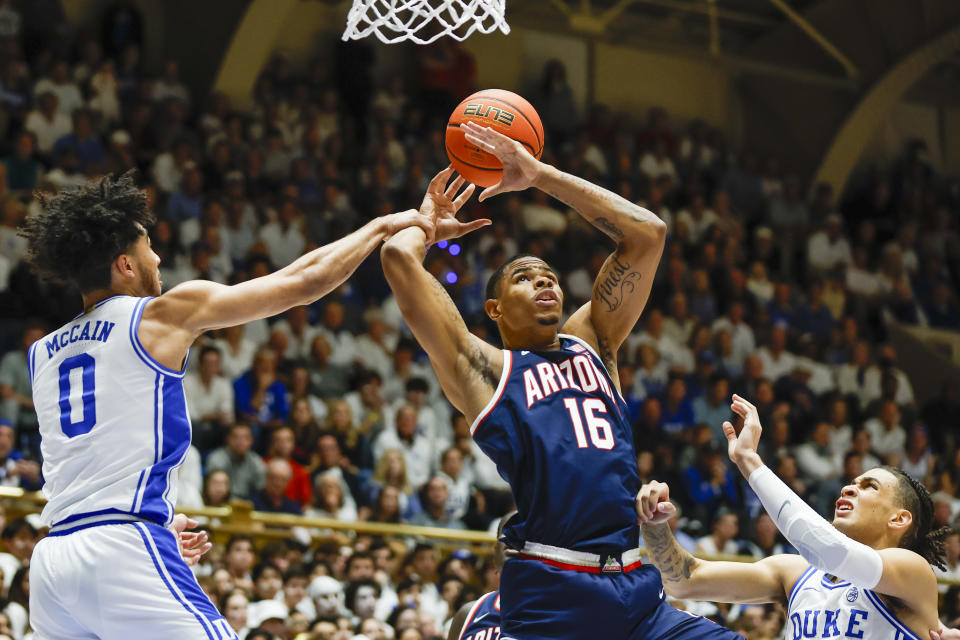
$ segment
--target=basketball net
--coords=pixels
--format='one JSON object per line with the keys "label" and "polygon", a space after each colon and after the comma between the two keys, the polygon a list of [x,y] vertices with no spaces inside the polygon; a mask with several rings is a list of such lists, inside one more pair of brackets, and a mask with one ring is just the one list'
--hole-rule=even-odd
{"label": "basketball net", "polygon": [[511,31],[505,19],[505,0],[354,0],[348,15],[346,28],[342,40],[359,39],[375,34],[382,42],[389,44],[409,40],[422,45],[431,43],[446,35],[462,41],[475,31],[488,34],[499,28],[505,35]]}

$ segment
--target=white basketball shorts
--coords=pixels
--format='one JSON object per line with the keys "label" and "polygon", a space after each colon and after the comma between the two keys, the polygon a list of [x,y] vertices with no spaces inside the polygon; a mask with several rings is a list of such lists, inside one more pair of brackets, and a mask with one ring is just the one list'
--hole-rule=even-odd
{"label": "white basketball shorts", "polygon": [[174,533],[153,523],[132,522],[83,527],[49,535],[36,545],[30,564],[30,616],[37,640],[122,639],[148,640],[176,638],[206,640],[235,640],[237,636],[201,589],[190,569],[181,558]]}

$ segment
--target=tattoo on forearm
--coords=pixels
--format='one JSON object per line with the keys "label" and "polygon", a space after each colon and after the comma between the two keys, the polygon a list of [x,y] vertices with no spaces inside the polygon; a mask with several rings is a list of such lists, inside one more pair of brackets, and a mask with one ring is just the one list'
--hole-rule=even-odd
{"label": "tattoo on forearm", "polygon": [[658,569],[665,582],[679,582],[690,579],[693,569],[698,561],[677,543],[668,526],[664,525],[652,525],[644,524],[641,529],[648,554],[652,562]]}
{"label": "tattoo on forearm", "polygon": [[608,311],[612,312],[620,308],[626,296],[635,291],[642,276],[638,271],[632,271],[630,263],[621,260],[617,253],[613,253],[604,265],[594,291],[597,298],[605,303]]}
{"label": "tattoo on forearm", "polygon": [[592,224],[599,229],[615,240],[622,240],[624,236],[623,232],[615,225],[605,217],[598,217],[593,220]]}

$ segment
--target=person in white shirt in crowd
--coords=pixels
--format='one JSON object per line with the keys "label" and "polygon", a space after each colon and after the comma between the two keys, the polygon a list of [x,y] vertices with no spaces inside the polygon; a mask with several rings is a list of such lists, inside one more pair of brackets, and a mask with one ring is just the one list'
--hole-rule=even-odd
{"label": "person in white shirt in crowd", "polygon": [[775,381],[783,376],[788,375],[793,371],[797,363],[797,359],[795,355],[787,350],[787,326],[781,322],[773,327],[770,336],[770,344],[759,349],[756,355],[762,360],[764,373],[771,381]]}
{"label": "person in white shirt in crowd", "polygon": [[712,533],[698,539],[696,551],[700,553],[713,554],[726,554],[735,555],[739,553],[739,545],[735,538],[739,532],[739,519],[737,515],[722,507],[715,516],[712,528]]}
{"label": "person in white shirt in crowd", "polygon": [[904,453],[901,459],[900,466],[907,474],[922,482],[932,479],[933,474],[936,463],[936,458],[930,445],[928,433],[926,427],[921,424],[917,423],[910,430],[908,435]]}
{"label": "person in white shirt in crowd", "polygon": [[[223,230],[223,239],[230,252],[231,261],[238,263],[243,261],[256,241],[258,230],[258,224],[254,207],[241,197],[235,197],[227,203],[226,218]],[[228,189],[231,184],[238,183],[242,185],[244,175],[239,172],[232,172],[227,175]]]}
{"label": "person in white shirt in crowd", "polygon": [[84,99],[79,87],[70,79],[70,69],[68,63],[63,60],[59,60],[54,63],[50,75],[40,78],[34,86],[34,96],[49,92],[57,96],[58,102],[63,113],[70,114],[84,105]]}
{"label": "person in white shirt in crowd", "polygon": [[850,245],[843,232],[842,219],[838,214],[831,214],[825,219],[825,228],[809,236],[807,244],[807,259],[808,265],[814,272],[824,275],[838,266],[846,266],[852,263],[853,259]]}
{"label": "person in white shirt in crowd", "polygon": [[732,357],[734,361],[739,363],[739,367],[743,367],[743,361],[756,351],[756,341],[754,331],[744,320],[745,311],[744,304],[738,301],[734,301],[729,306],[725,314],[713,322],[711,328],[714,332],[725,330],[729,332],[731,336],[733,350]]}
{"label": "person in white shirt in crowd", "polygon": [[687,296],[682,292],[677,292],[670,298],[670,315],[664,320],[663,331],[672,338],[679,344],[687,344],[693,332],[697,325],[697,320],[689,312]]}
{"label": "person in white shirt in crowd", "polygon": [[405,384],[405,396],[394,401],[387,408],[384,422],[387,429],[393,428],[397,411],[404,405],[412,406],[417,412],[418,428],[431,444],[434,456],[433,460],[438,460],[442,451],[452,443],[453,435],[449,426],[449,411],[443,403],[436,403],[432,402],[429,394],[430,388],[426,380],[419,377],[410,377]]}
{"label": "person in white shirt in crowd", "polygon": [[24,123],[24,128],[32,133],[36,139],[37,150],[42,155],[49,155],[55,142],[62,137],[72,132],[73,125],[69,112],[59,107],[59,101],[56,94],[49,90],[37,95],[36,102],[36,108],[29,112]]}
{"label": "person in white shirt in crowd", "polygon": [[830,450],[830,441],[831,425],[826,422],[818,422],[813,428],[809,436],[808,440],[794,449],[794,455],[800,472],[804,477],[817,483],[837,477],[842,473],[842,459],[837,458]]}
{"label": "person in white shirt in crowd", "polygon": [[885,457],[891,454],[902,455],[905,449],[907,433],[901,424],[901,414],[897,403],[891,400],[882,402],[877,416],[866,421],[863,426],[870,434],[874,451],[881,456]]}
{"label": "person in white shirt in crowd", "polygon": [[190,92],[186,85],[182,83],[179,77],[179,67],[177,61],[173,60],[168,60],[164,63],[162,76],[153,82],[153,92],[152,97],[155,102],[161,103],[168,98],[175,98],[181,101],[186,105],[190,104],[191,97]]}
{"label": "person in white shirt in crowd", "polygon": [[446,507],[446,511],[452,519],[461,520],[467,513],[472,492],[471,473],[466,469],[462,452],[457,448],[451,446],[441,453],[438,475],[443,477],[447,480],[448,496]]}
{"label": "person in white shirt in crowd", "polygon": [[345,310],[343,304],[335,300],[329,302],[323,307],[322,318],[322,324],[316,328],[316,332],[324,336],[330,345],[332,350],[330,361],[335,364],[348,365],[354,361],[356,342],[354,335],[345,325]]}
{"label": "person in white shirt in crowd", "polygon": [[670,192],[676,183],[677,177],[677,172],[674,164],[667,152],[667,146],[664,140],[658,138],[655,143],[653,149],[647,152],[641,157],[638,168],[645,177],[652,182],[654,182],[661,178],[669,178],[670,182],[670,188],[665,191]]}
{"label": "person in white shirt in crowd", "polygon": [[185,453],[183,462],[178,471],[178,505],[193,508],[200,508],[204,506],[203,495],[202,495],[204,481],[200,450],[191,443]]}
{"label": "person in white shirt in crowd", "polygon": [[508,483],[500,476],[495,464],[479,447],[470,435],[470,426],[465,417],[459,413],[454,413],[450,419],[451,429],[454,435],[454,443],[464,456],[464,474],[472,479],[472,484],[487,495],[496,495],[505,496],[508,500],[512,498]]}
{"label": "person in white shirt in crowd", "polygon": [[309,306],[297,306],[287,311],[283,318],[274,323],[271,327],[272,331],[279,331],[287,337],[287,346],[283,355],[287,359],[305,359],[309,357],[313,339],[318,332],[309,322]]}
{"label": "person in white shirt in crowd", "polygon": [[232,382],[222,375],[220,351],[216,347],[208,346],[200,350],[198,372],[189,372],[185,375],[183,384],[193,430],[193,443],[198,443],[206,451],[218,446],[223,442],[228,428],[235,421],[234,408],[234,395]]}
{"label": "person in white shirt in crowd", "polygon": [[422,486],[430,476],[434,460],[432,443],[418,430],[418,418],[417,411],[413,406],[403,405],[397,411],[395,417],[395,425],[393,429],[384,429],[373,443],[373,453],[375,460],[379,460],[387,449],[399,449],[403,454],[406,463],[407,475],[411,485],[416,489]]}
{"label": "person in white shirt in crowd", "polygon": [[373,307],[366,310],[363,315],[363,320],[367,330],[356,338],[355,345],[355,358],[364,368],[376,371],[382,376],[389,376],[391,365],[391,355],[396,348],[398,338],[396,334],[386,322],[384,314],[380,309]]}
{"label": "person in white shirt in crowd", "polygon": [[639,334],[635,333],[630,335],[627,339],[627,346],[630,351],[635,353],[637,348],[641,344],[649,344],[655,348],[669,369],[679,368],[688,373],[694,370],[694,358],[692,352],[682,344],[678,343],[664,331],[664,315],[659,309],[653,308],[647,314],[645,330]]}
{"label": "person in white shirt in crowd", "polygon": [[701,245],[710,229],[717,221],[716,213],[706,206],[705,199],[702,193],[696,193],[691,196],[688,208],[679,211],[676,216],[676,222],[684,225],[688,231],[687,243],[691,245]]}
{"label": "person in white shirt in crowd", "polygon": [[398,342],[392,356],[392,366],[389,374],[385,377],[383,387],[383,395],[389,402],[394,403],[405,398],[407,391],[406,386],[408,381],[413,378],[419,378],[426,380],[429,388],[428,395],[432,398],[438,397],[438,383],[430,365],[422,363],[416,361],[415,356],[418,350],[418,344],[410,338],[402,338]]}
{"label": "person in white shirt in crowd", "polygon": [[305,516],[312,517],[332,518],[344,522],[356,522],[358,517],[356,504],[338,468],[316,475],[313,490],[313,503],[305,511]]}
{"label": "person in white shirt in crowd", "polygon": [[849,408],[845,399],[841,397],[836,397],[831,400],[827,411],[829,424],[831,425],[829,443],[831,454],[835,457],[842,458],[851,447],[854,432],[849,420]]}
{"label": "person in white shirt in crowd", "polygon": [[882,461],[873,448],[873,441],[869,431],[862,427],[855,431],[852,438],[850,451],[855,452],[861,456],[862,464],[863,468],[874,468],[881,465]]}
{"label": "person in white shirt in crowd", "polygon": [[796,358],[796,368],[804,370],[809,376],[806,384],[811,391],[818,396],[837,390],[833,368],[823,363],[819,355],[819,345],[810,333],[805,333],[799,337],[800,352]]}
{"label": "person in white shirt in crowd", "polygon": [[382,380],[379,374],[373,371],[365,371],[358,374],[357,389],[346,394],[343,399],[348,403],[355,422],[362,433],[369,433],[373,436],[378,435],[383,429],[385,417],[386,403],[382,391]]}
{"label": "person in white shirt in crowd", "polygon": [[867,251],[864,247],[858,246],[853,249],[852,263],[848,265],[845,271],[845,280],[848,291],[855,296],[869,300],[873,299],[884,291],[884,282],[880,275],[869,266],[869,257]]}
{"label": "person in white shirt in crowd", "polygon": [[894,346],[887,344],[880,347],[878,354],[878,366],[868,370],[865,377],[863,398],[864,406],[878,399],[892,399],[902,407],[915,405],[915,397],[912,385],[908,377],[904,371],[896,366],[897,355]]}
{"label": "person in white shirt in crowd", "polygon": [[218,351],[220,355],[220,366],[223,376],[228,380],[233,381],[252,367],[253,359],[257,349],[257,344],[245,338],[245,325],[238,325],[221,329],[220,337],[214,340],[213,345]]}
{"label": "person in white shirt in crowd", "polygon": [[865,409],[870,400],[872,380],[878,374],[877,369],[870,361],[870,348],[865,341],[856,341],[849,362],[838,366],[836,370],[837,388],[843,395],[855,397],[858,401],[860,409]]}
{"label": "person in white shirt in crowd", "polygon": [[[756,261],[751,265],[746,284],[746,289],[757,301],[761,305],[767,305],[772,299],[774,294],[775,286],[773,282],[769,279],[766,267],[762,262]],[[756,234],[758,235],[762,232],[769,233],[772,237],[772,231],[765,227],[757,229]]]}
{"label": "person in white shirt in crowd", "polygon": [[304,231],[304,220],[296,201],[288,197],[283,199],[278,208],[276,220],[269,222],[261,227],[259,233],[259,240],[265,244],[272,263],[282,265],[291,263],[301,256],[307,248],[307,243]]}
{"label": "person in white shirt in crowd", "polygon": [[566,230],[568,222],[567,216],[561,211],[551,205],[549,196],[545,191],[535,190],[532,193],[532,200],[521,207],[521,219],[526,230],[531,233],[541,233],[559,235]]}
{"label": "person in white shirt in crowd", "polygon": [[174,193],[179,189],[184,172],[193,161],[193,149],[189,141],[185,139],[180,139],[175,142],[170,150],[160,153],[154,160],[150,172],[158,191],[168,195]]}

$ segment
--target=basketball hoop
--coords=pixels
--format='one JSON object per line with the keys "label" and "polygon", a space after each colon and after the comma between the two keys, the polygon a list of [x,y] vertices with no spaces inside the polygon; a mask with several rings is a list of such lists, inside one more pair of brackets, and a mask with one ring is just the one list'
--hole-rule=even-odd
{"label": "basketball hoop", "polygon": [[418,44],[429,44],[444,36],[449,36],[462,41],[475,31],[488,34],[499,28],[505,35],[511,31],[505,19],[505,0],[355,0],[348,14],[346,27],[342,40],[359,39],[375,34],[382,42],[389,44],[410,40]]}

